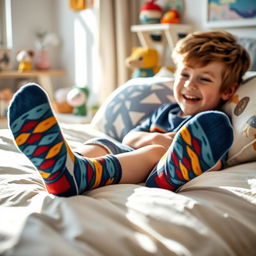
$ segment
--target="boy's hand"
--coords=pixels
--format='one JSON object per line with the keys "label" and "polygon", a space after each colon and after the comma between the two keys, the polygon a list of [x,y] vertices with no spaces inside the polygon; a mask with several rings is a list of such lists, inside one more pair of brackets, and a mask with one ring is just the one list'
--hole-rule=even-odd
{"label": "boy's hand", "polygon": [[152,133],[146,132],[135,131],[127,134],[124,138],[122,143],[136,149],[149,145],[160,145],[164,147],[167,150],[170,146],[176,133],[175,132],[161,133],[155,133],[157,132]]}

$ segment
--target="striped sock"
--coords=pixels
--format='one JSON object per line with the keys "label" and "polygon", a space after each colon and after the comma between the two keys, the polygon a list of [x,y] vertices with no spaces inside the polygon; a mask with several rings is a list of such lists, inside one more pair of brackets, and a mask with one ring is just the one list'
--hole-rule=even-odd
{"label": "striped sock", "polygon": [[225,156],[233,141],[233,130],[228,117],[224,113],[217,111],[206,111],[196,115],[187,122],[177,133],[170,147],[164,156],[160,160],[149,176],[146,182],[146,186],[151,187],[159,187],[174,191],[182,185],[199,175],[215,166],[217,162]]}
{"label": "striped sock", "polygon": [[32,84],[28,84],[20,89],[15,95],[9,107],[9,126],[15,139],[16,144],[22,153],[24,153],[37,169],[43,178],[45,185],[49,193],[60,196],[70,196],[80,194],[88,190],[101,186],[109,184],[118,183],[121,177],[121,167],[119,161],[113,155],[109,155],[99,158],[86,158],[76,153],[72,152],[69,146],[63,137],[57,121],[54,116],[46,94],[39,86]]}

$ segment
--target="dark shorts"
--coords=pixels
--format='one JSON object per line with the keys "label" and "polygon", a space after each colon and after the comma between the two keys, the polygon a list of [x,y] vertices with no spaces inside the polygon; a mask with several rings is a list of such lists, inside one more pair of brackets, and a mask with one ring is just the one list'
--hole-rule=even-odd
{"label": "dark shorts", "polygon": [[104,148],[108,151],[109,154],[115,154],[113,155],[124,153],[133,151],[134,149],[119,142],[115,142],[105,138],[94,138],[89,140],[84,143],[86,145],[98,145]]}

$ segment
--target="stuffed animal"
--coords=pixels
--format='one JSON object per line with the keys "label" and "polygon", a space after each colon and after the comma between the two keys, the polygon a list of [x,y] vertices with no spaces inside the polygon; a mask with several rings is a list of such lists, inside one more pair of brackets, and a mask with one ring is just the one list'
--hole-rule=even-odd
{"label": "stuffed animal", "polygon": [[0,49],[0,71],[9,70],[11,69],[10,56],[10,50],[8,49]]}
{"label": "stuffed animal", "polygon": [[32,61],[34,54],[35,53],[31,50],[22,50],[18,52],[16,56],[16,60],[19,62],[18,69],[19,72],[29,71],[32,70]]}
{"label": "stuffed animal", "polygon": [[82,116],[86,116],[87,114],[87,102],[89,94],[89,92],[88,88],[84,87],[75,86],[68,92],[67,97],[67,101],[73,108],[73,114],[75,115]]}
{"label": "stuffed animal", "polygon": [[161,23],[167,23],[176,24],[180,22],[180,18],[179,15],[178,10],[174,9],[171,9],[169,10],[165,13],[161,19]]}
{"label": "stuffed animal", "polygon": [[134,70],[134,71],[132,75],[133,78],[138,77],[150,77],[157,73],[159,71],[158,60],[158,51],[152,48],[142,47],[134,47],[132,51],[132,54],[127,58],[126,59],[126,65],[130,68]]}
{"label": "stuffed animal", "polygon": [[154,2],[156,1],[154,0],[149,0],[145,3],[144,3],[142,7],[141,6],[140,14],[139,18],[141,23],[146,24],[156,23],[160,23],[161,15],[162,17],[162,8]]}
{"label": "stuffed animal", "polygon": [[71,88],[59,88],[61,89],[57,89],[54,94],[54,99],[55,99],[52,103],[54,109],[57,113],[61,113],[68,114],[72,113],[73,109],[73,107],[67,103],[67,94],[69,93],[70,89]]}

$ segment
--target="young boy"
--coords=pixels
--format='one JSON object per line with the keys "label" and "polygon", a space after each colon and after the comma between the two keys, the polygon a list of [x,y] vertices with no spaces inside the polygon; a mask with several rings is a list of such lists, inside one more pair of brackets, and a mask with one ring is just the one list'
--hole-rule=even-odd
{"label": "young boy", "polygon": [[13,134],[18,148],[30,159],[41,175],[45,183],[48,192],[60,196],[70,196],[80,194],[91,189],[108,184],[123,183],[138,183],[146,180],[146,186],[164,188],[174,191],[188,181],[208,170],[220,170],[225,161],[229,149],[233,141],[233,131],[228,117],[218,110],[222,103],[231,97],[239,85],[250,64],[249,56],[242,46],[240,46],[232,35],[222,31],[192,33],[177,43],[172,57],[177,65],[176,77],[173,90],[177,103],[164,105],[159,108],[144,122],[126,135],[121,145],[104,139],[97,139],[87,142],[79,153],[73,152],[63,137],[58,124],[53,114],[46,94],[39,86],[31,84],[23,87],[17,92],[9,107],[9,126]]}

